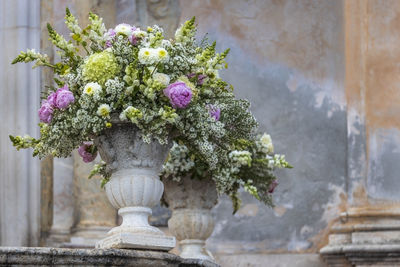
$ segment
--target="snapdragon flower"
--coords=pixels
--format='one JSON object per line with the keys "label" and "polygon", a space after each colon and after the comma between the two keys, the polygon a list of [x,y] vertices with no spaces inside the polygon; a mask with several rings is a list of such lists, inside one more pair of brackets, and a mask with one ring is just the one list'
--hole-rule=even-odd
{"label": "snapdragon flower", "polygon": [[252,160],[251,157],[251,153],[248,151],[241,151],[235,150],[229,153],[229,158],[230,158],[235,162],[237,162],[239,166],[250,166]]}
{"label": "snapdragon flower", "polygon": [[258,150],[266,154],[269,154],[274,152],[274,148],[270,134],[264,133],[256,143]]}

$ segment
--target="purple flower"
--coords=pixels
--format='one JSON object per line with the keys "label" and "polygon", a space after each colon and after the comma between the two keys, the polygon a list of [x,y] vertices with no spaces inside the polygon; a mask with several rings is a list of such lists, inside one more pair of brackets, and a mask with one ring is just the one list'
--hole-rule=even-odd
{"label": "purple flower", "polygon": [[184,108],[190,103],[192,96],[192,92],[190,88],[183,82],[182,81],[178,81],[176,82],[171,84],[166,88],[164,90],[164,94],[169,98],[171,105],[175,108]]}
{"label": "purple flower", "polygon": [[206,106],[208,107],[210,116],[214,118],[217,122],[220,118],[221,109],[217,107],[212,105],[210,105]]}
{"label": "purple flower", "polygon": [[116,35],[116,31],[113,29],[109,29],[104,35],[104,36],[106,39],[105,47],[108,48],[112,46],[112,40]]}
{"label": "purple flower", "polygon": [[75,101],[75,99],[72,92],[69,89],[66,83],[62,88],[60,88],[56,91],[55,106],[60,109],[64,109],[68,107],[69,105]]}
{"label": "purple flower", "polygon": [[[203,74],[199,74],[197,77],[197,83],[198,85],[202,85],[204,83],[204,79],[208,77],[207,76]],[[196,76],[196,73],[192,73],[185,75],[190,79],[191,79]]]}
{"label": "purple flower", "polygon": [[275,189],[278,184],[277,180],[274,180],[270,185],[268,191],[268,193],[272,194],[273,193]]}
{"label": "purple flower", "polygon": [[109,39],[115,36],[116,35],[116,31],[114,29],[110,29],[104,34],[107,39]]}
{"label": "purple flower", "polygon": [[198,85],[202,85],[204,83],[204,79],[208,77],[207,76],[202,74],[200,74],[199,76],[198,74],[198,79],[197,83]]}
{"label": "purple flower", "polygon": [[87,163],[91,162],[95,159],[97,155],[97,151],[93,143],[89,142],[83,142],[83,144],[78,148],[78,152],[79,154],[82,158],[85,163]]}
{"label": "purple flower", "polygon": [[51,106],[55,107],[56,105],[56,101],[57,93],[55,92],[53,92],[48,96],[47,101]]}
{"label": "purple flower", "polygon": [[190,79],[194,77],[195,77],[196,74],[195,73],[192,73],[185,75]]}
{"label": "purple flower", "polygon": [[112,44],[110,40],[107,40],[105,43],[105,48],[108,48],[112,46]]}
{"label": "purple flower", "polygon": [[50,123],[52,119],[53,115],[53,108],[51,104],[46,100],[44,100],[39,110],[38,111],[39,117],[41,122]]}
{"label": "purple flower", "polygon": [[136,45],[137,43],[137,39],[135,35],[133,33],[132,35],[128,37],[128,38],[132,45]]}

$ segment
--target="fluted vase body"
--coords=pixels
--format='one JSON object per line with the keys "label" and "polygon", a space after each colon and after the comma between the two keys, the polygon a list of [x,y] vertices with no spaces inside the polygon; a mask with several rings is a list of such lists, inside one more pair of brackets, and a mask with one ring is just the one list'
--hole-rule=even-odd
{"label": "fluted vase body", "polygon": [[120,123],[114,123],[110,129],[105,130],[104,134],[96,138],[94,142],[98,148],[101,157],[107,164],[108,171],[112,173],[111,179],[105,186],[105,190],[108,198],[111,203],[118,211],[123,220],[121,225],[113,228],[108,232],[108,236],[97,243],[96,247],[101,248],[132,248],[162,250],[169,250],[175,247],[175,238],[165,235],[162,231],[155,227],[149,225],[148,218],[152,212],[151,208],[159,203],[165,188],[159,178],[159,173],[163,163],[167,155],[169,147],[161,145],[155,140],[149,144],[143,142],[139,129],[131,123]]}

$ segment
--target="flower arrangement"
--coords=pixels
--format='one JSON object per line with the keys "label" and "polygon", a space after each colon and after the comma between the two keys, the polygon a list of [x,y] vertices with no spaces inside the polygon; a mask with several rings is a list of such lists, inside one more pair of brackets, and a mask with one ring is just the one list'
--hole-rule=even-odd
{"label": "flower arrangement", "polygon": [[[272,154],[266,135],[257,140],[253,135],[258,124],[249,110],[250,102],[235,98],[232,87],[220,78],[218,71],[227,67],[226,59],[229,49],[221,53],[216,53],[216,43],[209,44],[205,37],[199,44],[195,37],[196,32],[195,19],[188,20],[177,30],[173,39],[169,40],[164,37],[162,28],[157,25],[143,29],[127,24],[121,24],[107,30],[100,17],[90,12],[88,27],[81,28],[76,18],[66,9],[65,23],[71,32],[71,40],[67,40],[48,25],[49,38],[57,49],[61,59],[59,63],[51,63],[48,56],[32,50],[20,53],[12,63],[25,62],[35,62],[34,67],[42,66],[54,69],[56,87],[51,85],[44,95],[38,113],[40,120],[40,137],[20,136],[9,136],[16,149],[33,148],[33,155],[42,158],[46,156],[67,157],[76,147],[84,162],[91,162],[97,157],[97,149],[92,140],[106,129],[113,127],[113,123],[123,121],[134,124],[140,130],[143,141],[148,143],[156,141],[165,145],[172,137],[176,140],[164,168],[163,177],[178,177],[184,173],[191,172],[202,178],[207,173],[216,181],[218,190],[231,196],[238,207],[237,189],[241,186],[263,202],[270,203],[269,195],[264,194],[273,186],[275,179],[271,171],[276,167],[290,167],[282,156]],[[89,177],[99,173],[104,177],[103,184],[109,180],[110,172],[103,161],[94,167]]]}
{"label": "flower arrangement", "polygon": [[247,139],[239,139],[235,140],[231,148],[224,151],[225,153],[220,154],[220,158],[216,168],[210,170],[206,162],[196,155],[196,151],[189,149],[183,142],[179,143],[174,142],[168,158],[163,167],[162,179],[173,179],[178,182],[189,173],[192,178],[202,179],[212,178],[216,184],[217,190],[220,194],[227,194],[232,199],[234,213],[240,208],[241,202],[238,191],[241,187],[257,199],[268,205],[273,206],[272,194],[278,184],[277,178],[272,172],[278,168],[293,168],[285,159],[285,155],[274,154],[274,149],[270,135],[265,133],[262,135],[257,135]]}

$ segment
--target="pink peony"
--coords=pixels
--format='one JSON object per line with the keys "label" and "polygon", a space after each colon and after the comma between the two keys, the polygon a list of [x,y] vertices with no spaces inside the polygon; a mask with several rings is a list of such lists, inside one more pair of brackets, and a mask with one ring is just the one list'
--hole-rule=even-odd
{"label": "pink peony", "polygon": [[96,158],[97,154],[97,152],[92,142],[83,142],[83,144],[78,148],[78,152],[79,154],[82,158],[85,163],[87,163],[91,162]]}
{"label": "pink peony", "polygon": [[171,105],[175,108],[183,108],[187,107],[191,100],[192,96],[192,92],[190,88],[183,82],[182,81],[178,81],[176,82],[171,84],[166,88],[164,90],[164,94],[169,98]]}
{"label": "pink peony", "polygon": [[56,99],[57,95],[56,92],[53,92],[48,96],[47,101],[51,106],[55,107],[56,105]]}
{"label": "pink peony", "polygon": [[50,123],[52,119],[53,115],[53,108],[51,104],[46,100],[44,100],[39,110],[38,111],[39,117],[41,122]]}
{"label": "pink peony", "polygon": [[69,105],[75,101],[75,99],[72,92],[70,91],[67,85],[63,85],[65,86],[57,90],[56,95],[55,102],[55,106],[60,109],[64,109],[68,107]]}

